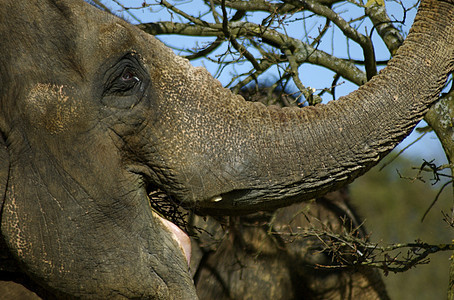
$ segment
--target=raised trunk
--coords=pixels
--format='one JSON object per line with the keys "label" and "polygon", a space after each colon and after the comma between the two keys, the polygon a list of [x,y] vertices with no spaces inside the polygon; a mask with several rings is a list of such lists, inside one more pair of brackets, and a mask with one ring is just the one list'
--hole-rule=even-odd
{"label": "raised trunk", "polygon": [[[257,103],[249,103],[224,91],[214,90],[212,81],[200,70],[192,70],[191,77],[194,83],[186,85],[186,91],[179,94],[186,112],[167,129],[169,134],[182,136],[182,144],[174,143],[172,149],[177,156],[181,152],[183,157],[179,160],[184,178],[177,181],[190,189],[182,193],[174,192],[176,197],[188,203],[196,203],[199,212],[213,214],[235,214],[260,209],[269,209],[312,198],[350,182],[373,166],[405,137],[421,119],[431,103],[436,100],[446,80],[446,76],[453,68],[454,32],[454,5],[445,2],[427,1],[422,3],[409,36],[385,70],[361,88],[348,96],[328,104],[300,109],[267,107]],[[196,106],[185,100],[189,97],[199,99]],[[192,122],[196,122],[199,132],[194,133]]]}

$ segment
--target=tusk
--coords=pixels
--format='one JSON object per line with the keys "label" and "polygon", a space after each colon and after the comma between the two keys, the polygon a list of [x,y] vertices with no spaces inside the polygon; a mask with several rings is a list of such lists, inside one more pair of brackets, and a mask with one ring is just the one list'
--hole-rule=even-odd
{"label": "tusk", "polygon": [[214,202],[218,202],[222,200],[222,197],[220,196],[216,196],[214,197],[209,201]]}

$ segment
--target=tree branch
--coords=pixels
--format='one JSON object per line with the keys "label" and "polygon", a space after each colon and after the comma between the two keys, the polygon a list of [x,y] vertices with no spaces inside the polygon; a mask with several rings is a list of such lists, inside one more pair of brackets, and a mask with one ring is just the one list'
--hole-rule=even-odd
{"label": "tree branch", "polygon": [[[380,5],[372,5],[366,8],[366,14],[370,19],[374,25],[374,30],[375,28],[382,39],[392,55],[394,55],[396,51],[402,44],[404,40],[402,35],[393,25],[393,23],[387,14],[384,6]],[[371,34],[374,32],[372,30]]]}
{"label": "tree branch", "polygon": [[344,34],[347,37],[358,43],[361,46],[366,64],[365,65],[367,77],[368,80],[377,74],[376,63],[375,55],[373,45],[369,37],[361,34],[355,29],[346,21],[342,18],[330,8],[326,6],[311,0],[284,0],[284,2],[289,3],[297,7],[303,7],[321,16],[325,17],[335,24]]}
{"label": "tree branch", "polygon": [[[250,37],[258,37],[265,43],[273,47],[280,49],[290,45],[295,49],[293,51],[296,62],[300,64],[304,62],[322,66],[330,70],[357,85],[362,85],[367,81],[365,73],[355,66],[353,62],[333,56],[323,51],[314,48],[307,44],[271,29],[264,29],[259,25],[247,22],[232,22],[229,26],[230,34],[235,36]],[[153,35],[166,34],[177,34],[193,36],[220,36],[225,37],[221,24],[212,24],[208,27],[189,24],[170,22],[159,22],[157,23],[149,23],[137,25],[139,28]]]}

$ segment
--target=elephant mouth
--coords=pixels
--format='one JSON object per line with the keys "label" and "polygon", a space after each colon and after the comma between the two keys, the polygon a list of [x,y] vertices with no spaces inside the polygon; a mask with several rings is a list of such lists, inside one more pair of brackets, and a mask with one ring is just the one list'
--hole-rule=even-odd
{"label": "elephant mouth", "polygon": [[150,184],[146,189],[150,205],[152,210],[163,225],[170,233],[179,246],[187,260],[188,267],[190,263],[191,253],[191,243],[188,233],[188,217],[189,213],[182,208],[172,197],[160,189]]}

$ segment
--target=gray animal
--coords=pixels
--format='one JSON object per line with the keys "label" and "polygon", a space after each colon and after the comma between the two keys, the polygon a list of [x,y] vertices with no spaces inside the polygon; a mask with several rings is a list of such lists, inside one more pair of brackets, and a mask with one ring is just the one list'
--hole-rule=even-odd
{"label": "gray animal", "polygon": [[18,1],[4,0],[0,6],[0,170],[2,257],[2,269],[25,275],[43,296],[62,298],[122,298],[197,299],[196,291],[188,268],[189,240],[183,232],[151,208],[148,193],[159,190],[176,201],[200,214],[231,215],[272,209],[312,198],[349,183],[374,165],[407,135],[437,98],[449,72],[453,71],[454,29],[454,2],[427,0],[422,2],[411,33],[387,68],[356,92],[331,103],[303,109],[267,107],[261,104],[247,102],[225,89],[203,69],[193,67],[154,38],[121,20],[81,1],[49,0]]}

